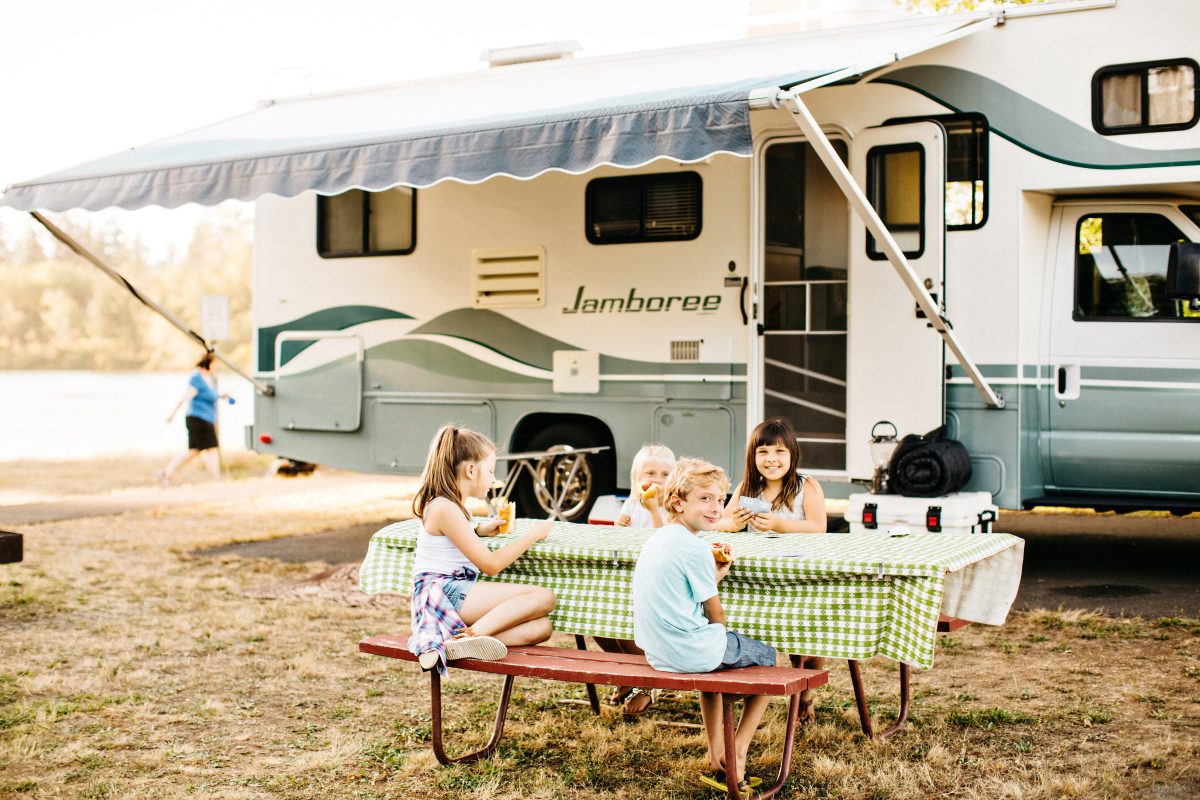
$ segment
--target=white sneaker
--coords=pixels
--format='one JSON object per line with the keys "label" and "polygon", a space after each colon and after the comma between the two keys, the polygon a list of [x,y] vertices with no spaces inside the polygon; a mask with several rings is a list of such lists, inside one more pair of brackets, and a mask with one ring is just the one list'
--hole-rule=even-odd
{"label": "white sneaker", "polygon": [[446,654],[447,660],[465,659],[490,660],[501,660],[507,656],[507,648],[501,641],[493,637],[481,635],[453,639],[446,641]]}
{"label": "white sneaker", "polygon": [[437,651],[432,650],[421,653],[418,658],[418,661],[422,669],[426,671],[432,670],[437,664],[439,660],[439,656]]}

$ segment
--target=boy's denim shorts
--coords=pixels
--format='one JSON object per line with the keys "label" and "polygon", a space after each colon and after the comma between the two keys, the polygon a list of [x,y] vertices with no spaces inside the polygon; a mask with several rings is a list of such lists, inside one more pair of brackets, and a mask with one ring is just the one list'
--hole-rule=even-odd
{"label": "boy's denim shorts", "polygon": [[773,647],[755,639],[727,629],[726,634],[726,650],[721,663],[717,670],[733,669],[751,666],[775,666],[777,652]]}
{"label": "boy's denim shorts", "polygon": [[456,611],[460,610],[471,588],[478,577],[478,573],[467,570],[463,570],[467,577],[447,579],[443,584],[443,590],[446,596]]}

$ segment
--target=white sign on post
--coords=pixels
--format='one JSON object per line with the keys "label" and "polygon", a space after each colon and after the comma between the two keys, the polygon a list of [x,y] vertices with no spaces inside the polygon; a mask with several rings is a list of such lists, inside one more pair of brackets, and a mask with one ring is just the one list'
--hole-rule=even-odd
{"label": "white sign on post", "polygon": [[202,295],[201,300],[201,317],[202,333],[207,342],[226,341],[229,336],[229,297],[225,295]]}

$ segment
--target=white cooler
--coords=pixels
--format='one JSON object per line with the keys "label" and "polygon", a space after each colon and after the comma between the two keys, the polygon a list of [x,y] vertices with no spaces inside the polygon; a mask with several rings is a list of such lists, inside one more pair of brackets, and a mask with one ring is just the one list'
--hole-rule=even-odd
{"label": "white cooler", "polygon": [[888,533],[891,529],[902,527],[914,532],[988,533],[999,512],[989,492],[961,492],[939,497],[909,497],[898,495],[858,493],[849,496],[844,518],[849,524],[849,533]]}

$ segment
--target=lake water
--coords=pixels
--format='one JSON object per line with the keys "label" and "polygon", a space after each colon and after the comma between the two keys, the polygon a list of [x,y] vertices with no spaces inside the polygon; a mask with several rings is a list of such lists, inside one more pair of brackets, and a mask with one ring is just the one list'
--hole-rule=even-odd
{"label": "lake water", "polygon": [[[66,371],[0,371],[0,462],[25,459],[62,460],[125,453],[163,454],[185,450],[187,441],[182,408],[169,426],[165,419],[184,393],[190,371],[161,373]],[[233,396],[236,404],[219,403],[220,442],[224,451],[245,451],[245,426],[252,423],[254,388],[238,376],[218,370],[219,391]]]}

